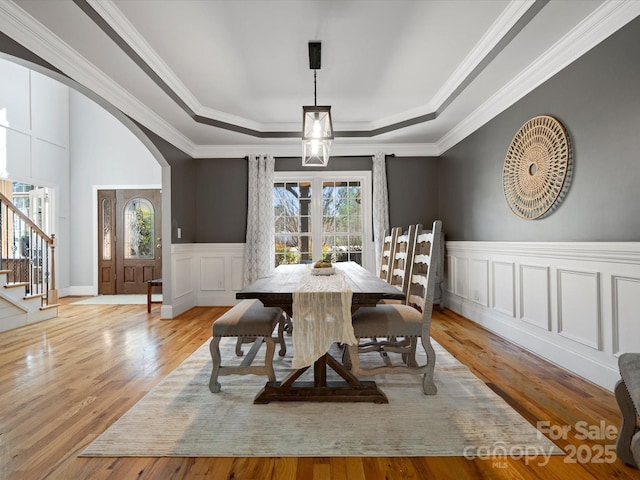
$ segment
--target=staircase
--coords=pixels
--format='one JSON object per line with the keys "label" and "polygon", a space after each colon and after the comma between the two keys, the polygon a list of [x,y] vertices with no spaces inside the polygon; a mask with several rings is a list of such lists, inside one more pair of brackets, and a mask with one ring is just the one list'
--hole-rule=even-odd
{"label": "staircase", "polygon": [[54,235],[48,236],[30,219],[17,208],[7,197],[0,193],[0,332],[57,316],[57,291],[55,287]]}

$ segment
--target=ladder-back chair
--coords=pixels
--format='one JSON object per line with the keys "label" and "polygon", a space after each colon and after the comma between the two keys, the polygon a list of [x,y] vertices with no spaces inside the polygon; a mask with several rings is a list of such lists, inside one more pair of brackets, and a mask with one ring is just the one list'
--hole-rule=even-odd
{"label": "ladder-back chair", "polygon": [[[380,304],[374,307],[361,307],[353,315],[353,325],[356,338],[387,338],[392,340],[373,342],[369,350],[363,345],[347,345],[348,354],[346,360],[351,366],[352,373],[357,376],[371,376],[383,373],[406,373],[423,374],[422,387],[424,393],[428,395],[437,394],[437,389],[433,379],[435,363],[435,352],[431,344],[430,330],[435,281],[435,270],[431,265],[434,252],[438,251],[441,234],[441,221],[435,220],[431,231],[423,231],[420,225],[416,226],[416,232],[411,246],[413,253],[410,271],[410,283],[407,296],[406,304]],[[385,365],[369,368],[361,367],[359,355],[372,351],[394,352],[402,354],[402,361],[392,365],[385,357]],[[418,337],[428,357],[425,365],[418,365],[415,356]],[[394,341],[398,337],[405,341]]]}
{"label": "ladder-back chair", "polygon": [[410,225],[406,231],[402,232],[399,226],[392,258],[390,272],[388,283],[397,287],[401,290],[406,293],[409,285],[409,273],[411,265],[417,225]]}
{"label": "ladder-back chair", "polygon": [[379,277],[385,281],[390,282],[392,268],[391,268],[397,237],[402,228],[399,227],[394,227],[389,230],[385,230],[383,241],[381,256],[381,261],[379,273]]}

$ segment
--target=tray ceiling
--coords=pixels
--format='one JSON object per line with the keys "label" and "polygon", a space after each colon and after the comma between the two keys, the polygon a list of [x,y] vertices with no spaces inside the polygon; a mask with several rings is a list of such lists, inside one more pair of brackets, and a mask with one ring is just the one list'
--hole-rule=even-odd
{"label": "tray ceiling", "polygon": [[20,43],[111,104],[193,157],[244,155],[253,151],[300,156],[302,105],[313,105],[313,71],[309,69],[307,42],[322,41],[322,67],[317,72],[317,104],[330,105],[337,134],[331,154],[362,154],[377,150],[410,155],[439,155],[638,15],[640,2],[544,0],[466,0],[448,1],[426,0],[309,0],[305,1],[215,0],[55,0],[19,0],[0,3],[0,30]]}

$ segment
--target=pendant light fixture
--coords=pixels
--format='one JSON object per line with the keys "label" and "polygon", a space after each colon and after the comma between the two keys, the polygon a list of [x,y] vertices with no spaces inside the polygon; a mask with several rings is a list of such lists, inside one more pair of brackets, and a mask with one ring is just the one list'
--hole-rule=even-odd
{"label": "pendant light fixture", "polygon": [[321,42],[309,42],[308,46],[309,50],[309,61],[310,69],[314,70],[314,106],[303,106],[303,126],[302,133],[303,147],[302,166],[327,166],[329,158],[329,153],[331,142],[334,138],[331,114],[331,106],[317,106],[317,97],[316,86],[317,70],[321,68]]}

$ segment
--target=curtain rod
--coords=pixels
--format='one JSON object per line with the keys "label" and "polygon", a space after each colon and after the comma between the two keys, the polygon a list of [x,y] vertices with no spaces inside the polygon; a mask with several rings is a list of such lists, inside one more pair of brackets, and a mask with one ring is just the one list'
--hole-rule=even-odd
{"label": "curtain rod", "polygon": [[[397,155],[394,153],[390,153],[392,154],[385,154],[385,156],[395,157]],[[361,155],[353,155],[349,156],[349,155],[346,157],[361,157]],[[247,156],[243,157],[244,160],[248,160],[249,158],[248,154]],[[289,158],[291,157],[287,157],[285,158]],[[365,154],[364,156],[366,156]]]}

